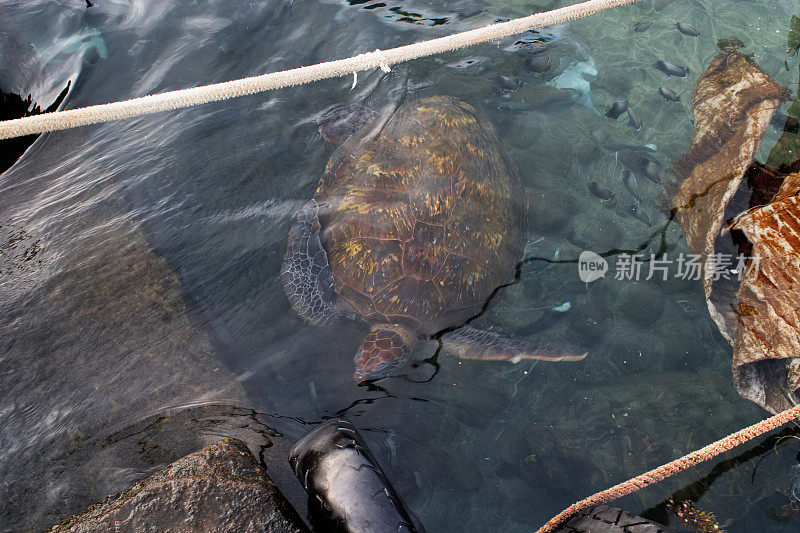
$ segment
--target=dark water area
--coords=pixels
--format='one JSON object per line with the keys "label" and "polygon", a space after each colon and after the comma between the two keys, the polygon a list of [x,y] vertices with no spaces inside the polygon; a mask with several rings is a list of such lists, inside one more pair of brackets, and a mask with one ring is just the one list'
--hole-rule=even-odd
{"label": "dark water area", "polygon": [[[268,461],[286,462],[281,450],[324,420],[344,416],[359,428],[402,498],[428,531],[530,531],[576,500],[707,444],[766,416],[764,411],[736,394],[730,378],[731,349],[708,314],[700,281],[668,275],[615,280],[614,264],[623,252],[689,254],[679,227],[662,212],[667,168],[688,149],[693,127],[689,102],[694,83],[717,52],[717,39],[736,36],[764,71],[789,88],[797,87],[798,57],[785,49],[790,17],[799,10],[793,1],[646,0],[571,23],[358,75],[301,86],[166,113],[41,135],[0,181],[0,531],[39,531],[125,488],[171,461],[223,436],[237,436]],[[315,121],[333,105],[359,103],[386,115],[404,101],[446,94],[467,101],[490,121],[518,167],[531,209],[525,229],[528,247],[517,282],[499,290],[474,325],[528,338],[576,345],[590,352],[581,362],[522,361],[518,364],[461,360],[439,353],[436,340],[419,343],[410,364],[372,385],[355,385],[353,357],[369,327],[354,319],[315,329],[296,316],[284,294],[279,273],[294,212],[310,199],[335,147],[321,138]],[[97,0],[88,9],[84,2],[29,0],[0,3],[3,28],[0,87],[47,107],[71,83],[62,108],[76,108],[292,68],[420,41],[567,4],[559,0],[461,0],[456,2],[220,1],[192,2]],[[730,532],[795,531],[800,521],[780,516],[797,481],[800,440],[763,438],[721,457],[721,468],[710,462],[616,503],[628,510],[667,520],[658,504],[683,487]],[[599,253],[613,265],[605,278],[585,284],[578,276],[577,259],[583,250]],[[267,468],[297,503],[299,486],[282,467]],[[652,65],[661,59],[688,68],[686,77],[667,77]],[[763,160],[782,132],[772,126],[757,156]],[[619,177],[625,168],[634,168],[637,200]],[[660,183],[636,171],[643,161],[653,161]],[[623,99],[631,110],[615,120],[605,114]],[[604,201],[586,187],[593,181],[614,195]],[[699,37],[677,31],[677,21],[692,25]],[[679,97],[671,102],[658,93],[663,85]]]}

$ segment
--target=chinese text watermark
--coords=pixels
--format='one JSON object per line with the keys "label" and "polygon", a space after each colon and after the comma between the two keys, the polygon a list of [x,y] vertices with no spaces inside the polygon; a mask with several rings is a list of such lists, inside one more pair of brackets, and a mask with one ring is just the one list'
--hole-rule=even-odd
{"label": "chinese text watermark", "polygon": [[616,255],[613,267],[609,266],[609,261],[595,252],[585,251],[580,254],[578,262],[578,272],[581,280],[588,283],[606,276],[606,272],[613,269],[614,280],[629,280],[633,281],[659,279],[665,281],[669,278],[698,281],[707,277],[714,281],[722,279],[741,281],[745,274],[758,265],[758,256],[751,256],[716,253],[709,255],[704,262],[701,254],[689,254],[681,253],[671,257],[666,254],[661,255],[629,254],[624,253]]}

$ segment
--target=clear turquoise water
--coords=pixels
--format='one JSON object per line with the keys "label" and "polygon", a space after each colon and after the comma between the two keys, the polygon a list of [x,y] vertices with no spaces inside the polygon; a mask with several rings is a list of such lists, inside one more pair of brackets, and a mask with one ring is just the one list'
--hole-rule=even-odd
{"label": "clear turquoise water", "polygon": [[[765,413],[735,393],[730,378],[731,351],[707,313],[699,281],[580,281],[574,261],[582,250],[659,249],[662,232],[669,254],[689,253],[678,227],[659,212],[663,188],[640,177],[639,190],[650,227],[627,214],[632,200],[617,178],[624,165],[645,154],[665,168],[688,149],[693,125],[688,101],[694,82],[717,52],[716,39],[737,35],[765,71],[789,88],[797,87],[798,59],[785,51],[792,1],[645,1],[541,32],[552,68],[541,75],[525,70],[526,53],[510,39],[361,75],[354,90],[348,77],[195,108],[43,136],[0,180],[0,218],[41,239],[43,264],[0,280],[0,506],[0,530],[41,529],[125,487],[193,446],[175,443],[163,413],[172,408],[172,423],[202,436],[237,435],[258,449],[266,424],[290,442],[330,417],[345,416],[361,428],[398,491],[428,531],[530,531],[577,499],[656,466],[762,418]],[[532,207],[528,230],[531,261],[522,267],[520,282],[501,291],[477,323],[532,338],[571,342],[590,351],[584,362],[495,364],[434,357],[436,343],[423,343],[414,354],[417,363],[372,387],[356,387],[351,359],[367,328],[358,322],[317,330],[295,318],[281,288],[278,273],[293,211],[310,197],[333,149],[320,138],[314,120],[332,105],[355,102],[377,108],[405,99],[437,94],[455,95],[474,105],[492,122],[520,169]],[[560,1],[476,1],[349,4],[345,2],[147,2],[112,0],[87,9],[78,2],[6,2],[1,6],[34,49],[44,71],[31,91],[45,102],[73,79],[67,107],[78,107],[299,66],[422,40],[565,4]],[[109,279],[128,273],[100,243],[136,238],[134,227],[177,275],[192,324],[211,339],[216,368],[158,359],[150,375],[131,364],[160,333],[129,327],[98,330],[81,314]],[[696,502],[730,531],[793,531],[798,524],[777,519],[788,500],[799,442],[790,438],[719,475]],[[595,66],[597,76],[587,76],[592,104],[602,113],[626,95],[643,126],[639,130],[596,113],[552,81],[579,64]],[[709,463],[617,503],[635,513],[652,508],[676,490],[703,478],[715,464]],[[688,77],[668,80],[651,66],[658,59],[688,66]],[[592,180],[614,190],[616,203],[603,204],[586,190]],[[162,383],[207,383],[204,371],[231,376],[196,389],[159,387]],[[781,133],[771,127],[758,154],[763,161]],[[680,103],[667,103],[656,91],[663,84],[680,93]],[[84,262],[107,266],[97,280],[79,269]],[[695,26],[701,37],[684,36],[673,27],[678,20]],[[523,84],[510,93],[496,77],[517,77]],[[253,406],[255,415],[218,407],[222,403]],[[197,417],[189,404],[205,403],[213,413]],[[632,32],[634,24],[653,21],[647,32]],[[284,489],[297,492],[295,487],[275,469]],[[569,301],[566,313],[551,310]],[[106,380],[99,390],[93,374]]]}

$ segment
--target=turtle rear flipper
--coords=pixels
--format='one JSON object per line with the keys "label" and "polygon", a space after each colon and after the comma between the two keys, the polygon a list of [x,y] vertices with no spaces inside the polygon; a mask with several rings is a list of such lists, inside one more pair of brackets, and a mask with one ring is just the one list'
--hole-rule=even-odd
{"label": "turtle rear flipper", "polygon": [[584,359],[588,353],[575,348],[543,343],[535,343],[519,338],[506,336],[496,333],[465,326],[445,334],[441,338],[443,351],[463,359],[509,361],[515,363],[525,359],[537,359],[551,361],[578,361]]}
{"label": "turtle rear flipper", "polygon": [[328,141],[335,144],[341,144],[351,135],[363,127],[375,121],[378,113],[358,104],[349,104],[344,106],[333,107],[325,112],[317,121],[321,135]]}
{"label": "turtle rear flipper", "polygon": [[322,245],[319,237],[320,225],[318,218],[318,204],[312,199],[295,214],[296,221],[289,233],[288,244],[281,271],[284,290],[294,309],[299,315],[313,325],[323,325],[328,324],[342,314],[334,305],[335,301],[334,281],[330,271],[327,254]]}

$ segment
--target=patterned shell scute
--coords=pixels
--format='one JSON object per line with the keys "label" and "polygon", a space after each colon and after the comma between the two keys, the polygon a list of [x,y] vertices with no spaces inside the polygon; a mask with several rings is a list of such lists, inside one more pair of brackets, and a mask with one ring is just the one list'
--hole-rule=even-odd
{"label": "patterned shell scute", "polygon": [[316,199],[320,206],[321,239],[328,256],[337,293],[369,321],[403,323],[426,335],[462,321],[478,312],[492,291],[509,279],[522,255],[527,204],[517,171],[491,126],[472,106],[451,97],[432,97],[403,104],[381,128],[365,127],[349,138],[334,154],[317,188]]}

